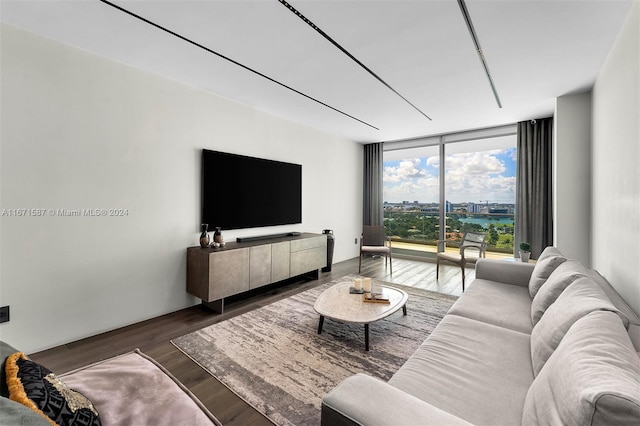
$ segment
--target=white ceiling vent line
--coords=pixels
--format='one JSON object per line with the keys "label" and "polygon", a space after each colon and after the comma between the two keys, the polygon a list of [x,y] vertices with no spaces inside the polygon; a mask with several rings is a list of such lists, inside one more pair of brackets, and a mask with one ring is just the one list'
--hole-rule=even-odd
{"label": "white ceiling vent line", "polygon": [[459,7],[464,18],[468,28],[480,60],[484,68],[487,77],[499,108],[502,108],[502,104],[501,102],[494,83],[487,63],[482,50],[469,13],[464,0],[458,0]]}
{"label": "white ceiling vent line", "polygon": [[326,33],[290,4],[285,0],[278,0],[279,2],[297,16],[304,22],[316,31],[332,44],[360,66],[382,84],[389,89],[422,115],[429,120],[433,119],[426,114],[411,102],[392,87],[385,81],[348,51]]}
{"label": "white ceiling vent line", "polygon": [[112,7],[132,17],[152,26],[194,46],[242,68],[271,82],[332,110],[349,118],[376,130],[380,130],[379,128],[369,123],[328,104],[313,97],[303,92],[283,83],[265,74],[211,49],[201,44],[160,25],[144,17],[122,7],[108,0],[98,0],[104,4]]}

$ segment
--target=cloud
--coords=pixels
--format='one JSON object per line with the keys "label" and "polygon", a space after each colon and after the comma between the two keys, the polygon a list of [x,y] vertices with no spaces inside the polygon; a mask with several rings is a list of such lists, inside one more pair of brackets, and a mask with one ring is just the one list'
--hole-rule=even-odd
{"label": "cloud", "polygon": [[503,163],[495,156],[500,151],[486,151],[484,152],[479,152],[459,154],[446,156],[445,161],[445,171],[447,177],[454,176],[466,176],[470,175],[481,176],[491,175],[503,173],[506,169]]}
{"label": "cloud", "polygon": [[[503,161],[496,156],[507,152],[500,150],[494,150],[451,155],[445,156],[445,196],[447,200],[454,202],[470,201],[475,202],[483,201],[511,203],[515,202],[515,177],[501,175],[508,170]],[[417,200],[423,202],[438,202],[439,180],[437,173],[431,175],[426,168],[440,169],[440,162],[438,157],[428,157],[425,162],[415,158],[400,161],[397,166],[388,166],[384,168],[384,200],[391,202],[410,201]],[[505,161],[510,161],[508,155]]]}
{"label": "cloud", "polygon": [[411,179],[423,178],[427,176],[426,170],[419,168],[421,160],[417,158],[413,159],[401,160],[397,167],[390,166],[384,167],[383,178],[384,182],[404,182]]}
{"label": "cloud", "polygon": [[439,190],[438,177],[430,174],[425,166],[421,166],[422,162],[420,158],[402,160],[395,166],[385,166],[383,174],[384,190],[384,194],[385,200],[392,202],[423,200],[433,198],[437,199]]}

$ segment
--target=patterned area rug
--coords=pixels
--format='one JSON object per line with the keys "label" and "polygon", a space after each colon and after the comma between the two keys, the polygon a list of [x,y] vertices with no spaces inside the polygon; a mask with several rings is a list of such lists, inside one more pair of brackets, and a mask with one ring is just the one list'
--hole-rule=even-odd
{"label": "patterned area rug", "polygon": [[342,278],[173,340],[173,344],[246,401],[278,425],[320,425],[320,410],[322,397],[344,379],[358,372],[363,372],[386,381],[392,376],[433,330],[457,298],[453,296],[392,284],[388,286],[400,288],[409,294],[406,317],[400,310],[388,317],[370,325],[370,351],[364,351],[364,326],[337,322],[330,319],[325,320],[322,334],[317,334],[319,316],[312,308],[318,295],[330,286],[343,281],[354,281],[354,274]]}

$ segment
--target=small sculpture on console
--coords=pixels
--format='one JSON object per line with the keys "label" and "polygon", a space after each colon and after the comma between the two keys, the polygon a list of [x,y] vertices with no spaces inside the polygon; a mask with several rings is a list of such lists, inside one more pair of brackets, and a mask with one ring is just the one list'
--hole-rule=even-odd
{"label": "small sculpture on console", "polygon": [[214,243],[215,243],[220,247],[224,247],[225,245],[224,239],[221,232],[221,227],[216,227],[214,234]]}

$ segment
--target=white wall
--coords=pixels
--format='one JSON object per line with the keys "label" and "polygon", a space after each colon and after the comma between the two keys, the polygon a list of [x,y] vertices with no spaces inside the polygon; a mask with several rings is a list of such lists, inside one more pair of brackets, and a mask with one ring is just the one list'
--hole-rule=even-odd
{"label": "white wall", "polygon": [[554,118],[554,179],[554,243],[566,256],[578,260],[587,267],[591,265],[591,195],[591,92],[563,96],[556,99]]}
{"label": "white wall", "polygon": [[593,87],[593,109],[592,124],[593,128],[592,251],[592,266],[600,271],[632,306],[640,314],[640,118],[640,0],[635,0],[624,25]]}
{"label": "white wall", "polygon": [[[207,148],[303,164],[303,223],[299,225],[224,232],[228,242],[241,235],[261,235],[294,230],[319,233],[326,227],[334,230],[336,237],[334,263],[358,255],[354,238],[360,234],[362,217],[362,146],[286,121],[244,106],[4,25],[1,40],[1,209],[7,209],[1,219],[0,306],[11,305],[11,321],[0,325],[0,337],[26,352],[37,351],[187,307],[200,302],[185,292],[186,247],[197,245],[199,224],[200,150]],[[48,209],[113,209],[128,209],[125,217],[67,217],[50,213]],[[44,216],[13,216],[10,209],[44,209]],[[232,184],[234,176],[220,176],[220,185]]]}

